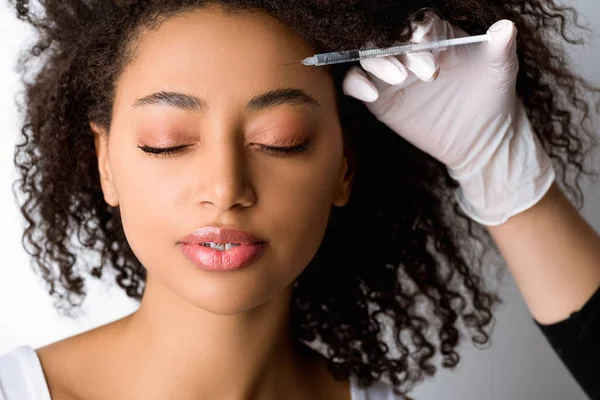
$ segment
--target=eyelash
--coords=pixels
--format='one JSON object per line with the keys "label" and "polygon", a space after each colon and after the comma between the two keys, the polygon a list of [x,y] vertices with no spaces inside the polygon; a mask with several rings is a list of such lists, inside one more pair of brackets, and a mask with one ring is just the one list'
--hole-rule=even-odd
{"label": "eyelash", "polygon": [[[304,152],[308,149],[308,144],[304,142],[298,145],[290,147],[279,147],[267,146],[261,145],[260,147],[265,150],[279,156],[285,157]],[[183,146],[179,146],[167,148],[159,148],[147,146],[138,146],[143,152],[159,157],[171,157],[183,151],[190,146],[184,144]]]}

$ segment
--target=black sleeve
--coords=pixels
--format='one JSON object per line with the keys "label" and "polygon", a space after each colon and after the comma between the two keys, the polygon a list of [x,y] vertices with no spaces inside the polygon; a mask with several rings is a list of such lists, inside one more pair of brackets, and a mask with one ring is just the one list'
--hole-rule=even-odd
{"label": "black sleeve", "polygon": [[534,320],[570,372],[586,393],[593,400],[600,400],[600,287],[579,311],[572,313],[568,319],[549,325],[543,325]]}

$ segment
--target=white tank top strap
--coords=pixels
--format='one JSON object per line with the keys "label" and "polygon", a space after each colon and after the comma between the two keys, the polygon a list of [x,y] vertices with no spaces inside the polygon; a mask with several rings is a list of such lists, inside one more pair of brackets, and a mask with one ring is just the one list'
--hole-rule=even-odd
{"label": "white tank top strap", "polygon": [[51,400],[47,385],[40,361],[34,349],[29,346],[20,346],[5,354],[0,356],[0,400]]}

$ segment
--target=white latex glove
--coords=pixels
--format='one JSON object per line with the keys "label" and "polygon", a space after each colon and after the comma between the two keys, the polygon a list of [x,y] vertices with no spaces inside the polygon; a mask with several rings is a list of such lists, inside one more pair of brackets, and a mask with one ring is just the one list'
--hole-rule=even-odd
{"label": "white latex glove", "polygon": [[[549,158],[533,132],[523,106],[516,94],[516,79],[519,66],[516,51],[516,28],[510,20],[500,20],[490,27],[491,42],[451,47],[435,56],[430,52],[413,53],[396,57],[375,58],[361,61],[362,68],[356,66],[349,71],[343,82],[344,92],[365,102],[369,110],[381,121],[412,144],[445,164],[449,173],[461,185],[456,197],[460,206],[469,217],[483,225],[498,225],[537,203],[549,189],[555,178],[555,173]],[[468,36],[466,32],[430,13],[414,32],[411,41],[417,43],[435,40],[434,32],[449,38]]]}

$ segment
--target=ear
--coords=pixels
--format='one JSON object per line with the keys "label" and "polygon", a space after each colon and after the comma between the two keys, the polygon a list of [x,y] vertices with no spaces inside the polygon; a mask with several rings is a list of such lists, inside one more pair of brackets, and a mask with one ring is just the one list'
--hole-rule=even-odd
{"label": "ear", "polygon": [[338,180],[338,186],[334,197],[333,204],[338,207],[346,205],[350,197],[356,164],[354,155],[352,151],[346,148],[343,159]]}
{"label": "ear", "polygon": [[119,205],[116,191],[113,180],[108,157],[108,133],[106,129],[91,121],[90,127],[94,135],[94,140],[98,164],[98,168],[100,176],[100,180],[102,189],[106,203],[113,207],[117,207]]}

